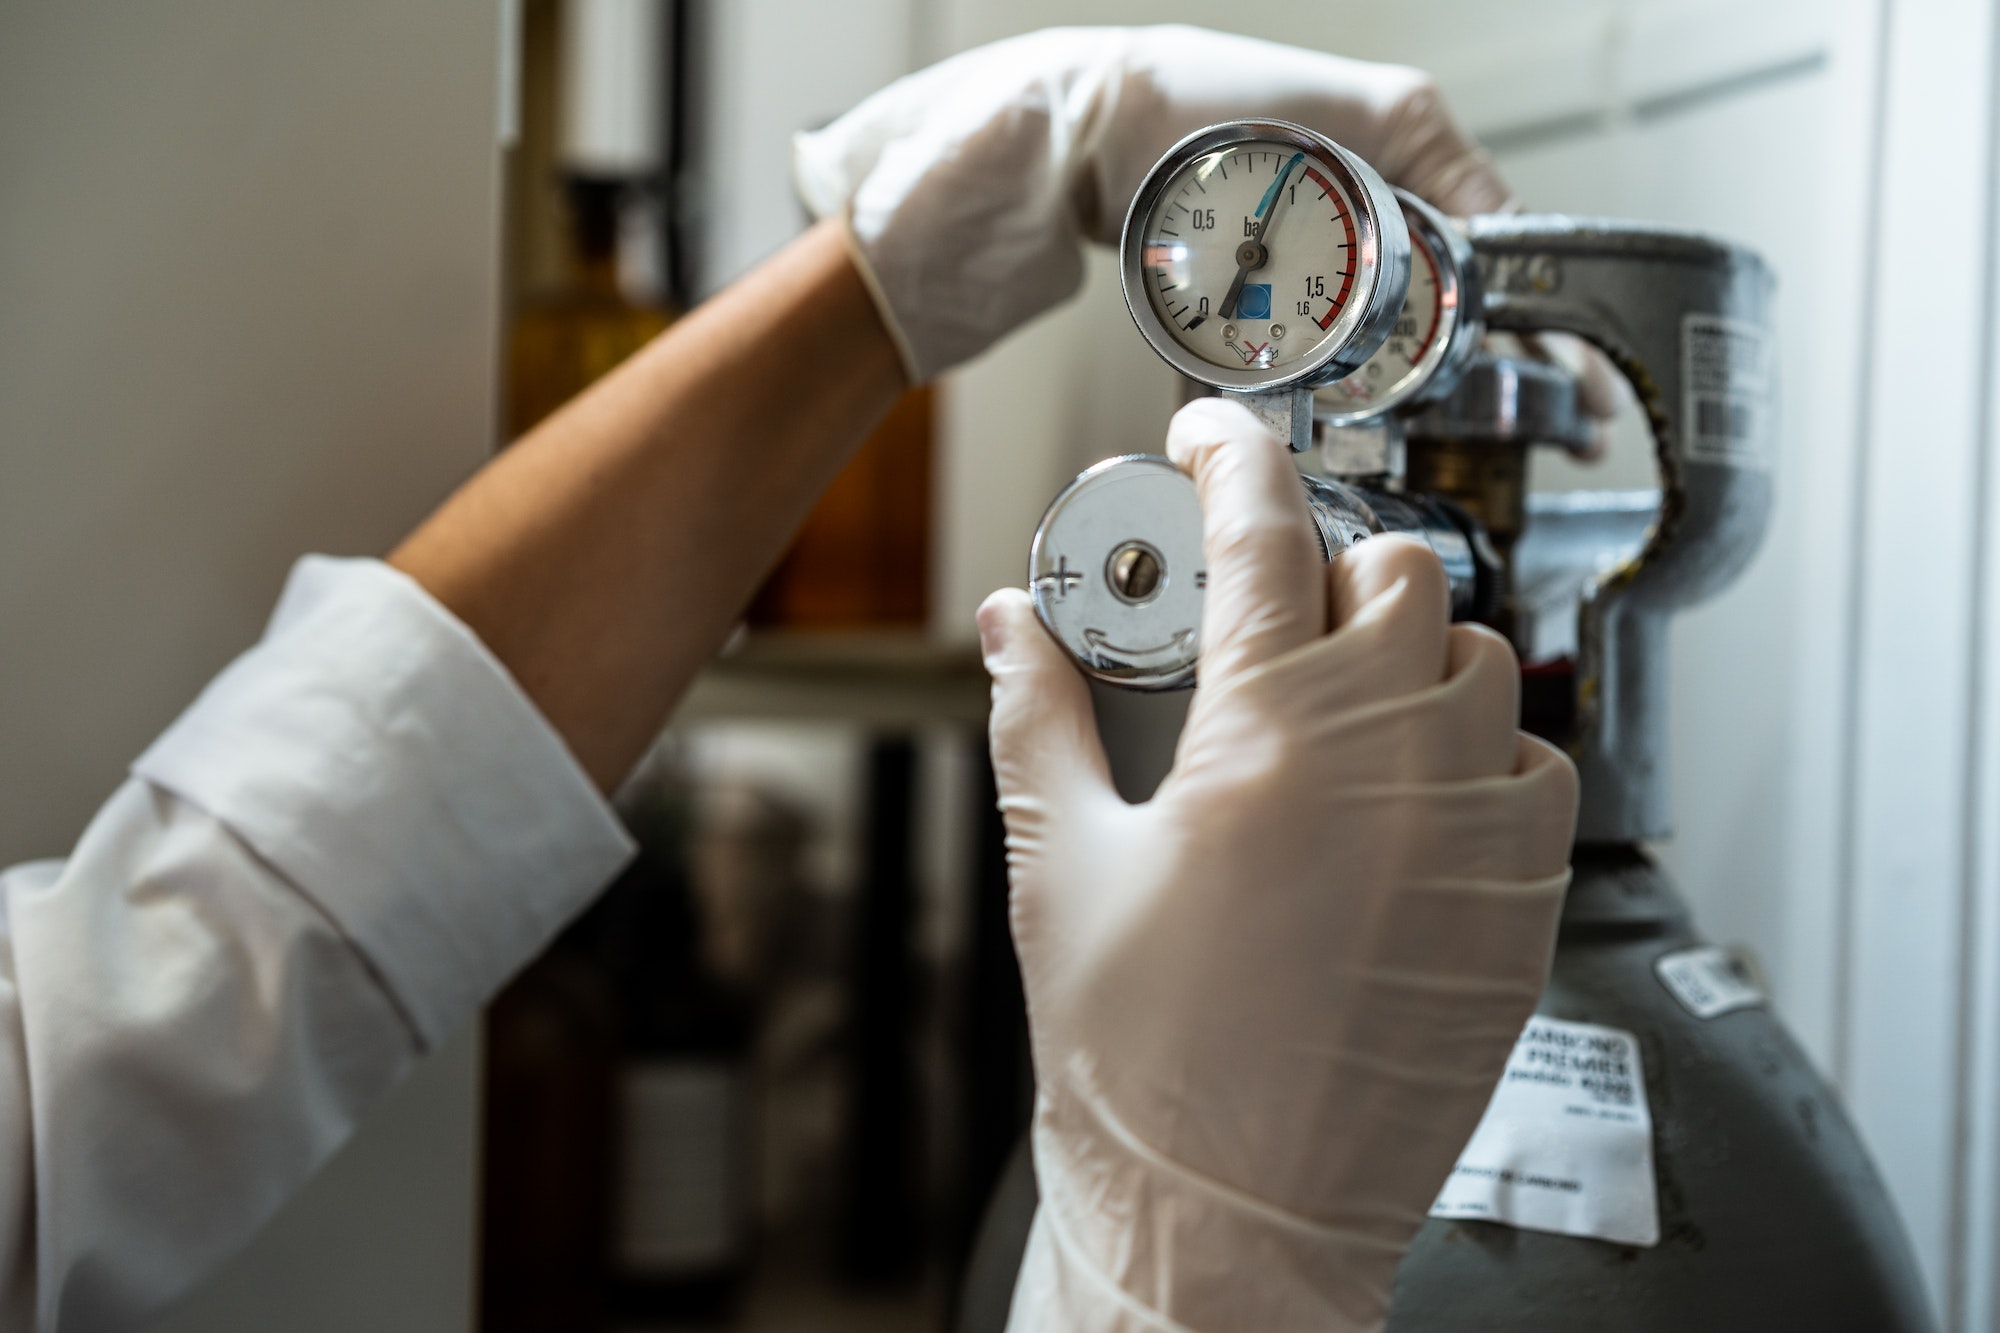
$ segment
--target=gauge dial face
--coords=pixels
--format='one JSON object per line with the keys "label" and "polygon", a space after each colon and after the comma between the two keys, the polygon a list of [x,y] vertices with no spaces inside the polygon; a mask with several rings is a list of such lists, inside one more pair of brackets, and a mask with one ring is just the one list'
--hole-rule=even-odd
{"label": "gauge dial face", "polygon": [[1161,187],[1144,220],[1141,266],[1148,301],[1168,336],[1199,360],[1226,370],[1282,372],[1309,358],[1330,336],[1372,254],[1365,254],[1354,201],[1339,183],[1343,176],[1314,152],[1278,141],[1252,140],[1234,143],[1191,159]]}
{"label": "gauge dial face", "polygon": [[1412,262],[1406,299],[1390,337],[1364,365],[1347,377],[1318,389],[1316,396],[1320,411],[1341,414],[1362,414],[1402,394],[1427,369],[1426,360],[1445,328],[1445,285],[1440,279],[1439,260],[1420,227],[1410,227]]}

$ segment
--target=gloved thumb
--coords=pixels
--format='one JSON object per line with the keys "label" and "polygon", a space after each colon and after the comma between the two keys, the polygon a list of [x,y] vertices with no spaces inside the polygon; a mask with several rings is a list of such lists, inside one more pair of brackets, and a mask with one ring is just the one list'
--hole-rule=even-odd
{"label": "gloved thumb", "polygon": [[1242,404],[1201,397],[1183,407],[1170,422],[1166,449],[1172,460],[1192,476],[1201,506],[1208,588],[1202,613],[1200,670],[1203,683],[1211,686],[1318,638],[1326,630],[1323,563],[1296,469],[1282,445]]}
{"label": "gloved thumb", "polygon": [[1023,589],[1003,589],[990,595],[976,613],[984,662],[993,683],[989,730],[996,783],[1012,842],[1029,831],[1016,823],[1039,819],[1093,790],[1112,792],[1109,766],[1100,741],[1087,685],[1075,666],[1038,621],[1029,595]]}

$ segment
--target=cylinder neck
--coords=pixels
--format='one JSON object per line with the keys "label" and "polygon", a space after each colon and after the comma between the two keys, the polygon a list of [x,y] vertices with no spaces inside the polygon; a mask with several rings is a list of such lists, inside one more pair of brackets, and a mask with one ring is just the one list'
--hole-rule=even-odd
{"label": "cylinder neck", "polygon": [[1651,935],[1688,927],[1689,911],[1669,878],[1643,848],[1633,843],[1578,843],[1572,851],[1573,878],[1564,903],[1560,927],[1564,938]]}

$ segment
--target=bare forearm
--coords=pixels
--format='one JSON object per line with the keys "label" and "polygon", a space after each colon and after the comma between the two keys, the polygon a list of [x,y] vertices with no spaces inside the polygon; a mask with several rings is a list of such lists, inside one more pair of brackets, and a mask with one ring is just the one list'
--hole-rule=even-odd
{"label": "bare forearm", "polygon": [[835,226],[823,223],[664,334],[625,365],[532,431],[447,500],[389,558],[480,634],[566,740],[597,784],[608,790],[623,779],[700,667],[710,658],[812,503],[904,387],[897,356]]}

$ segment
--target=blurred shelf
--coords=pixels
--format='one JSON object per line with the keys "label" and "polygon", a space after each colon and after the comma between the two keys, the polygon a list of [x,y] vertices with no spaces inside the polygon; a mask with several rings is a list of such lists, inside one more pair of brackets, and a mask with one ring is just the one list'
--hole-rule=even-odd
{"label": "blurred shelf", "polygon": [[674,723],[754,719],[805,719],[853,722],[876,727],[912,727],[941,722],[983,726],[988,711],[989,681],[975,646],[938,643],[919,631],[813,632],[751,632],[702,672],[677,712]]}
{"label": "blurred shelf", "polygon": [[844,1293],[830,1287],[803,1283],[766,1285],[761,1282],[738,1317],[723,1323],[662,1325],[626,1324],[618,1326],[615,1333],[934,1333],[945,1325],[945,1304],[935,1290],[870,1296]]}
{"label": "blurred shelf", "polygon": [[889,1290],[867,1291],[845,1288],[831,1275],[824,1245],[793,1236],[768,1245],[756,1261],[739,1309],[730,1317],[707,1322],[650,1323],[630,1320],[613,1323],[612,1333],[935,1333],[946,1328],[952,1290],[949,1271],[934,1262],[908,1283]]}

